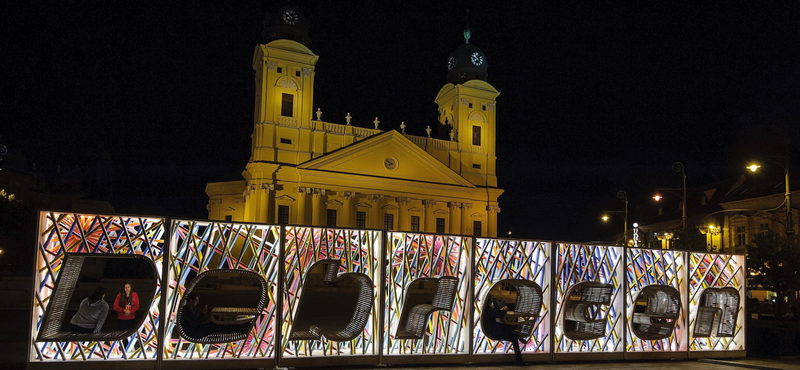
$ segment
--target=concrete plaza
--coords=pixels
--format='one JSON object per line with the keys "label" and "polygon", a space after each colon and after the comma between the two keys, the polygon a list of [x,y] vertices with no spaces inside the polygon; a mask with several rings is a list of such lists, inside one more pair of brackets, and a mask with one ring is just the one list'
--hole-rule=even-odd
{"label": "concrete plaza", "polygon": [[[410,370],[414,369],[441,370],[509,370],[526,369],[567,370],[597,370],[602,369],[606,370],[629,369],[700,370],[721,369],[761,369],[800,370],[800,360],[779,360],[752,358],[724,360],[716,360],[630,361],[608,362],[603,361],[593,362],[567,363],[536,363],[524,368],[510,364],[453,365],[409,366],[369,367],[355,367],[351,369],[370,370]],[[301,368],[304,370],[313,368]]]}

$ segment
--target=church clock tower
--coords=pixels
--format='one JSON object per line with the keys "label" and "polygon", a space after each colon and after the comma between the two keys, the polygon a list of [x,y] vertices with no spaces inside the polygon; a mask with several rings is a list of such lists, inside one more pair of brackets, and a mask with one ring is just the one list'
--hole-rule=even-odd
{"label": "church clock tower", "polygon": [[486,82],[488,61],[482,51],[469,41],[471,34],[470,29],[465,29],[464,36],[466,41],[450,54],[447,61],[447,83],[440,91],[435,100],[439,108],[440,125],[451,129],[449,139],[460,142],[457,158],[451,158],[449,167],[477,186],[490,187],[498,187],[495,166],[496,158],[495,135],[496,99],[499,93],[493,86]]}
{"label": "church clock tower", "polygon": [[255,72],[255,97],[254,130],[252,137],[252,148],[250,162],[275,162],[297,164],[311,159],[311,149],[301,144],[310,142],[297,128],[310,128],[313,109],[314,69],[319,57],[304,45],[308,42],[308,23],[301,9],[292,4],[286,4],[277,14],[266,17],[264,36],[269,43],[257,46],[254,53],[253,66]]}

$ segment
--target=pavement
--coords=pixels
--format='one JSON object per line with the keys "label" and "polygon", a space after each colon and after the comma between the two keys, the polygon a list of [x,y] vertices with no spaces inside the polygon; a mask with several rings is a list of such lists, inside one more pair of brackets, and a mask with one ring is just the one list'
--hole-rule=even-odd
{"label": "pavement", "polygon": [[[544,369],[551,370],[595,370],[644,369],[695,370],[728,369],[732,370],[741,369],[754,369],[771,370],[775,369],[786,370],[800,370],[800,359],[774,359],[746,358],[744,359],[722,360],[669,360],[647,361],[616,361],[612,362],[606,361],[571,363],[534,363],[526,367],[522,367],[507,363],[471,365],[442,365],[420,366],[356,367],[349,368],[355,370],[413,370],[423,369],[430,370],[509,370],[532,369],[540,370]],[[337,368],[296,368],[306,370],[341,369]]]}

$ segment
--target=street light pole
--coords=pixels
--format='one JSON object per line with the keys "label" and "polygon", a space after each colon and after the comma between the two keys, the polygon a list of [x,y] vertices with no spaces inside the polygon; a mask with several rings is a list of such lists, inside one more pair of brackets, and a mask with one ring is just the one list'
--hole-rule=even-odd
{"label": "street light pole", "polygon": [[791,201],[790,180],[789,176],[790,156],[790,146],[787,140],[787,145],[785,153],[785,164],[784,168],[785,176],[785,192],[786,214],[786,234],[788,235],[793,233],[793,227],[791,205]]}
{"label": "street light pole", "polygon": [[617,194],[617,198],[624,200],[625,209],[624,210],[624,232],[623,245],[627,244],[628,237],[627,236],[628,211],[628,200],[627,195],[625,191],[620,190]]}
{"label": "street light pole", "polygon": [[672,166],[673,171],[682,174],[682,188],[683,192],[682,201],[682,223],[681,221],[683,231],[686,232],[687,226],[687,217],[686,202],[687,204],[686,195],[687,190],[686,183],[686,177],[684,165],[680,162],[675,162]]}

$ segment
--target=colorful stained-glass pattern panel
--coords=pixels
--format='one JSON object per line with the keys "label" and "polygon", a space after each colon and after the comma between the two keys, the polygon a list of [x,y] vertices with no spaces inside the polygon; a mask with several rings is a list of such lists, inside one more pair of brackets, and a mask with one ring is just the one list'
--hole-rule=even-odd
{"label": "colorful stained-glass pattern panel", "polygon": [[[553,331],[554,339],[554,353],[603,352],[618,352],[623,350],[623,323],[624,319],[623,286],[623,247],[558,243],[556,247],[555,264],[556,324]],[[593,282],[613,285],[610,305],[599,305],[592,309],[592,314],[606,318],[605,336],[596,339],[576,340],[571,339],[565,335],[564,323],[566,300],[566,295],[572,286],[584,282]]]}
{"label": "colorful stained-glass pattern panel", "polygon": [[[362,230],[302,227],[286,227],[284,257],[285,276],[284,281],[282,323],[282,338],[283,358],[335,356],[340,355],[378,355],[379,318],[381,305],[378,300],[380,291],[377,285],[380,280],[380,257],[382,246],[382,232],[374,230]],[[293,320],[298,308],[301,296],[305,273],[312,264],[322,259],[335,259],[340,261],[340,273],[348,272],[363,273],[373,280],[373,302],[372,309],[362,334],[350,341],[340,342],[329,340],[322,336],[322,340],[288,340],[289,336],[292,331]]]}
{"label": "colorful stained-glass pattern panel", "polygon": [[[168,336],[164,344],[164,360],[182,359],[255,359],[274,358],[275,338],[275,322],[277,287],[279,266],[280,226],[202,221],[174,220],[171,239],[171,243],[173,252],[170,256],[167,283],[166,310],[169,314],[166,329]],[[220,269],[247,270],[259,274],[268,284],[267,301],[262,311],[256,315],[255,323],[246,338],[232,342],[212,344],[196,343],[180,338],[177,320],[178,313],[184,305],[183,300],[187,285],[200,273]]]}
{"label": "colorful stained-glass pattern panel", "polygon": [[513,347],[506,341],[498,341],[488,338],[482,331],[480,323],[482,310],[486,303],[486,298],[493,285],[502,280],[509,279],[521,279],[531,281],[539,285],[542,290],[542,307],[538,317],[533,327],[531,337],[520,348],[523,352],[536,353],[546,353],[550,351],[550,330],[551,264],[551,243],[531,241],[477,238],[474,265],[474,290],[475,294],[473,309],[473,350],[475,354],[506,353],[513,353]]}
{"label": "colorful stained-glass pattern panel", "polygon": [[[682,252],[663,250],[655,250],[630,248],[626,250],[627,256],[626,266],[627,284],[625,299],[627,320],[626,341],[626,350],[633,352],[644,351],[648,352],[675,351],[683,351],[687,350],[686,335],[687,292],[685,283],[686,269],[686,254]],[[632,327],[634,310],[637,297],[644,288],[653,285],[660,285],[674,287],[680,294],[681,299],[680,312],[671,335],[667,338],[656,340],[648,340],[637,337]]]}
{"label": "colorful stained-glass pattern panel", "polygon": [[[468,237],[396,232],[391,232],[388,237],[386,280],[386,295],[384,325],[384,344],[383,353],[387,355],[431,354],[443,355],[448,354],[468,354],[469,350],[468,346],[470,325],[468,316],[469,304],[469,281],[467,277],[470,261],[470,250],[472,239]],[[412,281],[419,278],[435,277],[449,276],[459,278],[451,311],[438,310],[433,312],[427,321],[426,333],[423,339],[395,339],[401,317],[406,291]]]}
{"label": "colorful stained-glass pattern panel", "polygon": [[[689,350],[694,351],[712,350],[716,351],[745,350],[744,330],[745,320],[744,300],[745,296],[745,255],[732,255],[705,253],[689,253]],[[710,288],[724,288],[727,287],[736,289],[739,293],[738,311],[732,337],[712,335],[705,337],[695,337],[694,332],[700,300],[704,290]]]}
{"label": "colorful stained-glass pattern panel", "polygon": [[[110,340],[37,342],[36,338],[42,328],[44,314],[51,303],[56,283],[61,276],[73,273],[64,269],[65,253],[74,253],[126,255],[138,255],[152,260],[160,277],[163,266],[164,232],[164,218],[129,216],[118,216],[56,212],[41,212],[40,217],[35,266],[34,283],[33,318],[30,341],[31,362],[57,361],[124,360],[155,360],[160,335],[158,329],[160,315],[159,306],[161,295],[161,286],[159,280],[150,307],[143,308],[147,315],[142,324],[133,335],[122,340]],[[114,284],[101,281],[98,285],[109,285],[105,300],[113,304],[114,294]]]}

